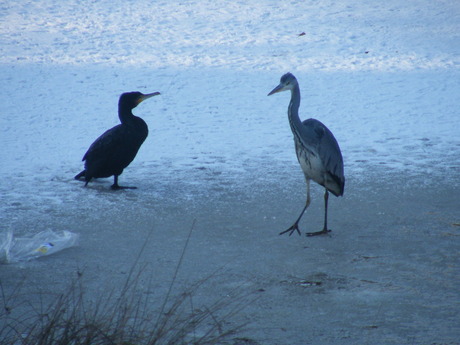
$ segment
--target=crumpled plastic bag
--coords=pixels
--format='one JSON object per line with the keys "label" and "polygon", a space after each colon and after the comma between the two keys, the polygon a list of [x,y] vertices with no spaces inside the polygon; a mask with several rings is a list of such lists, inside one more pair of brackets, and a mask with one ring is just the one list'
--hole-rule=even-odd
{"label": "crumpled plastic bag", "polygon": [[40,232],[30,238],[18,238],[14,237],[13,231],[5,231],[0,234],[0,264],[14,263],[27,261],[41,257],[50,255],[67,248],[74,246],[78,244],[79,235],[75,233],[68,231],[55,232],[51,230],[46,230],[41,232]]}

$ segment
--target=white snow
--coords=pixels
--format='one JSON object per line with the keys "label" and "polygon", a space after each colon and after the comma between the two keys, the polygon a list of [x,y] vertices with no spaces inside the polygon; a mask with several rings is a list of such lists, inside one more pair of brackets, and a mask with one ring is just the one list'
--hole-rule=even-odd
{"label": "white snow", "polygon": [[[359,178],[373,170],[387,167],[408,175],[424,175],[428,179],[449,179],[457,185],[460,175],[460,4],[455,1],[298,1],[197,1],[79,1],[34,0],[0,2],[1,137],[0,193],[9,201],[2,203],[2,214],[16,202],[31,206],[57,203],[72,199],[71,191],[80,186],[71,179],[82,167],[81,157],[94,139],[105,130],[117,124],[117,103],[119,94],[126,91],[161,92],[161,96],[145,102],[134,111],[149,124],[150,134],[135,160],[121,177],[127,180],[165,180],[178,173],[189,183],[203,183],[193,174],[201,169],[243,180],[247,171],[256,171],[258,179],[284,177],[272,167],[288,166],[294,175],[299,173],[286,114],[289,94],[266,96],[286,71],[297,75],[302,91],[301,118],[316,117],[333,131],[343,151],[346,177]],[[55,190],[60,181],[69,184],[60,194]]]}

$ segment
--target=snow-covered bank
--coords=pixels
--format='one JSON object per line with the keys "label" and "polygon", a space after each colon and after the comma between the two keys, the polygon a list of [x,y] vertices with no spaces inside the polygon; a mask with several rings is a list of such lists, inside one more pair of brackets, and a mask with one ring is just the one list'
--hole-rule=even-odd
{"label": "snow-covered bank", "polygon": [[421,0],[406,2],[392,0],[382,3],[352,1],[298,1],[282,2],[269,0],[253,2],[238,1],[141,1],[98,1],[90,2],[44,0],[7,2],[2,4],[2,63],[15,63],[19,62],[86,65],[97,63],[190,68],[221,67],[233,70],[259,70],[282,71],[295,69],[304,70],[403,70],[459,67],[459,5],[454,1],[431,1]]}

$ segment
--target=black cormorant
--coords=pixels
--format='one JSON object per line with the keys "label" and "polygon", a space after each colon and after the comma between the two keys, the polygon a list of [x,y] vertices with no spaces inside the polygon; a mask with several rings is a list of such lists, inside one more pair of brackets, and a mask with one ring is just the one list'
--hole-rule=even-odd
{"label": "black cormorant", "polygon": [[130,188],[132,189],[137,187],[123,187],[118,185],[118,176],[122,174],[123,170],[132,162],[142,144],[148,136],[148,127],[144,120],[132,114],[132,109],[145,100],[149,98],[161,94],[158,92],[147,94],[143,94],[139,92],[130,92],[121,94],[119,100],[118,111],[121,124],[118,125],[108,130],[95,140],[83,157],[82,161],[85,161],[85,169],[75,176],[75,179],[85,178],[85,187],[92,178],[101,178],[114,176],[114,182],[111,188],[116,189]]}

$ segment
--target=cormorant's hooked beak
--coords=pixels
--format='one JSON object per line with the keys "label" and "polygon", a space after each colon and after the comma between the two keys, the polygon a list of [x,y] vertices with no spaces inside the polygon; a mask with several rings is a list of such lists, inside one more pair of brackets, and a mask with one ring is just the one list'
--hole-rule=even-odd
{"label": "cormorant's hooked beak", "polygon": [[287,90],[285,89],[285,85],[281,84],[280,84],[272,90],[268,95],[269,96],[279,92]]}
{"label": "cormorant's hooked beak", "polygon": [[155,92],[153,93],[147,94],[143,94],[139,99],[138,104],[145,100],[154,96],[160,95],[160,92]]}

